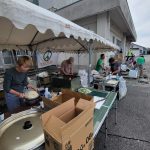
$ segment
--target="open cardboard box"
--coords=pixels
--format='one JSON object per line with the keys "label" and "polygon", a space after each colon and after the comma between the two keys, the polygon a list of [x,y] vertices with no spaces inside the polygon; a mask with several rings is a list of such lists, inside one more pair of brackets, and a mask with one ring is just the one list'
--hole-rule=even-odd
{"label": "open cardboard box", "polygon": [[93,101],[93,97],[88,95],[87,95],[77,92],[72,91],[68,89],[62,89],[62,94],[51,99],[53,101],[54,101],[59,104],[63,103],[70,99],[74,97],[75,99],[75,103],[77,103],[78,102],[80,98],[90,101]]}
{"label": "open cardboard box", "polygon": [[44,129],[45,139],[45,144],[46,150],[75,150],[79,149],[92,150],[93,146],[93,118],[94,108],[95,104],[86,100],[80,99],[78,103],[76,105],[75,103],[75,99],[73,98],[66,102],[45,113],[41,116],[43,129]]}
{"label": "open cardboard box", "polygon": [[61,94],[50,99],[50,100],[44,97],[42,97],[42,99],[44,103],[44,105],[45,107],[51,109],[49,108],[53,108],[65,102],[74,97],[75,99],[75,105],[79,100],[80,98],[84,99],[88,101],[92,101],[93,103],[93,97],[88,95],[87,95],[77,92],[72,91],[68,89],[63,89],[62,92],[62,94]]}

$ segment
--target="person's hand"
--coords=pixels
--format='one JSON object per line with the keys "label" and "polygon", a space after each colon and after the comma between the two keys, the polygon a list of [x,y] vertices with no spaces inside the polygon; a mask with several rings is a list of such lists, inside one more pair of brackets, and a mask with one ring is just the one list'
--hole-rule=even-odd
{"label": "person's hand", "polygon": [[33,86],[29,86],[31,87],[27,87],[29,88],[37,92],[38,92],[38,88],[37,88]]}
{"label": "person's hand", "polygon": [[38,88],[34,87],[32,89],[37,92],[39,91]]}
{"label": "person's hand", "polygon": [[23,93],[19,93],[19,98],[25,98],[25,94]]}

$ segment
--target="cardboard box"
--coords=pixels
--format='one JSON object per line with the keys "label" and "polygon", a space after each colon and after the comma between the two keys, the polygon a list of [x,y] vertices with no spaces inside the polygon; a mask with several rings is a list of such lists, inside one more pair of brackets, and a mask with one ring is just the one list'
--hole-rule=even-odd
{"label": "cardboard box", "polygon": [[63,93],[50,99],[48,99],[44,97],[42,97],[42,99],[44,103],[44,107],[47,109],[51,109],[69,100],[74,97],[75,99],[75,103],[76,103],[78,102],[80,98],[90,101],[94,102],[93,101],[93,97],[88,95],[87,95],[77,92],[72,91],[68,89],[63,89],[62,92]]}
{"label": "cardboard box", "polygon": [[42,100],[44,104],[44,108],[47,110],[49,110],[56,107],[56,106],[60,105],[60,104],[54,101],[52,101],[52,100],[47,98],[43,96],[42,99]]}
{"label": "cardboard box", "polygon": [[76,105],[75,103],[75,99],[73,98],[66,102],[45,113],[41,116],[43,129],[44,129],[45,139],[45,144],[46,150],[76,150],[81,149],[88,150],[92,150],[93,146],[93,113],[95,104],[86,100],[80,99],[78,103]]}
{"label": "cardboard box", "polygon": [[54,103],[59,104],[61,104],[65,102],[74,97],[75,99],[75,103],[79,103],[78,102],[80,98],[90,101],[93,101],[93,97],[88,95],[87,95],[77,92],[72,91],[68,89],[63,89],[62,92],[62,94],[51,99]]}

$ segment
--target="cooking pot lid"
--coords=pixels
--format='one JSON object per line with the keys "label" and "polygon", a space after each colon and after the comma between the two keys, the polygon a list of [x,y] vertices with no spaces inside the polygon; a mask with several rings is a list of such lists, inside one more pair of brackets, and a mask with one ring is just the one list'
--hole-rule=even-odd
{"label": "cooking pot lid", "polygon": [[44,143],[44,136],[41,124],[40,117],[40,113],[39,113],[35,112],[37,113],[26,114],[18,116],[17,115],[17,114],[12,116],[8,119],[6,124],[4,120],[4,125],[3,122],[0,126],[0,144],[1,149],[6,150],[23,150],[34,149],[38,147]]}

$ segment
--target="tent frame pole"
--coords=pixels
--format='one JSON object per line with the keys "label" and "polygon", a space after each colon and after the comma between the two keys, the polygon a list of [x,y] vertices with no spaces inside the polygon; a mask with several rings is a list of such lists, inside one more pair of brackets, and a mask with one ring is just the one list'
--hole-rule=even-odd
{"label": "tent frame pole", "polygon": [[88,43],[88,49],[89,59],[88,72],[88,85],[90,88],[90,77],[92,64],[92,54],[93,44],[93,40],[90,40]]}

